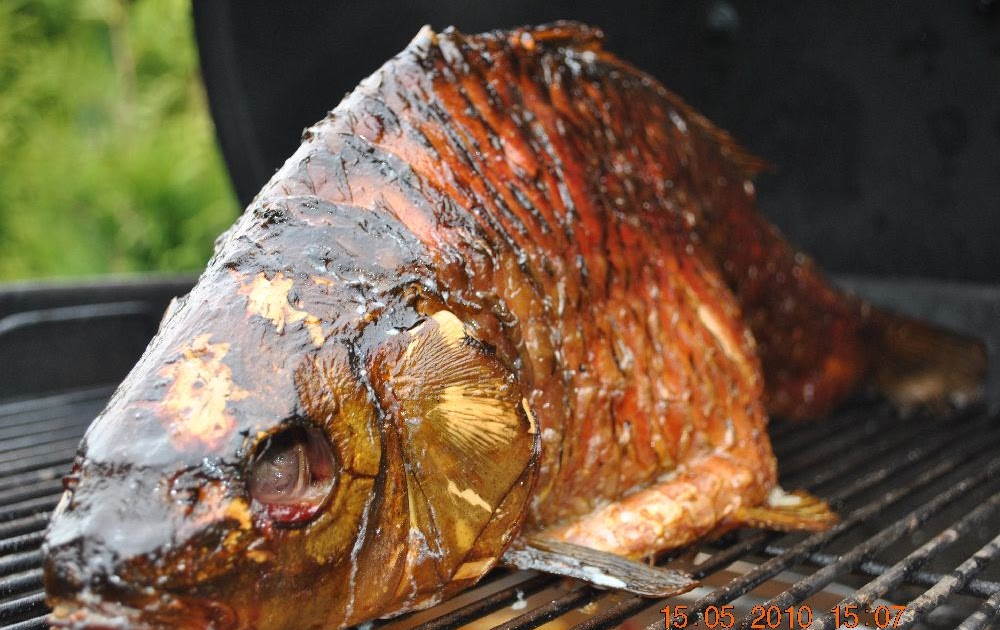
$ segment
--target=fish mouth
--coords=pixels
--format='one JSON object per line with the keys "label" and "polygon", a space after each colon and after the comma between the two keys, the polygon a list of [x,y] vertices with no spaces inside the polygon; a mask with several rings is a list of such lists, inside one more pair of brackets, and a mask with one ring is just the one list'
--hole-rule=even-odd
{"label": "fish mouth", "polygon": [[153,630],[157,628],[142,620],[142,610],[129,607],[117,602],[109,602],[84,595],[80,600],[70,601],[61,601],[54,603],[52,612],[47,619],[52,628],[65,628],[73,630]]}
{"label": "fish mouth", "polygon": [[166,599],[154,596],[143,597],[144,602],[128,603],[108,600],[89,592],[84,592],[72,599],[60,599],[50,602],[52,609],[47,621],[53,628],[81,630],[240,630],[237,614],[230,606],[216,601],[182,602],[174,598]]}

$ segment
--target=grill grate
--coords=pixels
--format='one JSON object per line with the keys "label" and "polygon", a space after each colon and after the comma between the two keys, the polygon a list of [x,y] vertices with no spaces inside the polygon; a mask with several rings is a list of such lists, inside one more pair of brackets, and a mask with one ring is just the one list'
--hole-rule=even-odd
{"label": "grill grate", "polygon": [[56,396],[0,404],[0,622],[7,628],[44,628],[44,616],[47,612],[42,591],[40,547],[50,511],[55,507],[62,490],[61,477],[68,469],[80,438],[91,419],[100,411],[111,392],[107,387],[72,392]]}
{"label": "grill grate", "polygon": [[[832,530],[808,535],[743,530],[660,559],[660,563],[692,572],[704,585],[690,593],[664,601],[649,600],[546,575],[497,570],[475,588],[434,609],[378,624],[387,630],[413,626],[441,630],[467,625],[522,630],[545,625],[593,630],[617,626],[663,628],[663,606],[687,606],[688,627],[727,627],[729,619],[714,614],[731,604],[736,626],[753,627],[755,606],[800,612],[808,605],[814,628],[836,628],[831,609],[858,611],[862,626],[877,627],[887,618],[864,614],[865,607],[907,605],[894,627],[975,629],[997,627],[1000,603],[1000,418],[978,411],[946,421],[920,417],[899,419],[882,406],[862,402],[826,421],[801,425],[774,423],[771,430],[785,488],[806,488],[833,502],[843,518]],[[39,549],[48,517],[61,491],[60,476],[67,470],[80,435],[111,393],[106,387],[0,405],[0,623],[4,628],[31,629],[45,628]],[[782,612],[781,627],[801,627]],[[764,616],[761,627],[773,627]]]}

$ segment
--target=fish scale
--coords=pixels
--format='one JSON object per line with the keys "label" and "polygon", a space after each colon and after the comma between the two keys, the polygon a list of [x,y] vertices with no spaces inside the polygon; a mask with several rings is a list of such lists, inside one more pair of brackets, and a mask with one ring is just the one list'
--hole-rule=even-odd
{"label": "fish scale", "polygon": [[689,575],[646,567],[633,561],[742,524],[794,531],[827,529],[837,518],[822,500],[776,487],[776,463],[766,431],[769,410],[794,416],[822,415],[868,373],[899,404],[936,404],[971,395],[982,376],[981,346],[971,340],[875,310],[829,287],[819,272],[756,213],[752,176],[764,165],[654,80],[603,50],[598,29],[562,23],[475,36],[426,30],[302,136],[304,142],[216,246],[216,253],[195,288],[168,313],[155,340],[85,436],[44,546],[46,586],[55,624],[78,629],[108,626],[286,630],[343,626],[433,605],[473,584],[498,563],[567,575],[649,596],[683,592],[696,584]]}
{"label": "fish scale", "polygon": [[[494,62],[488,72],[503,76],[518,58],[518,80],[506,83],[493,100],[470,108],[461,87],[485,76],[456,79],[457,73],[444,71],[418,91],[434,99],[425,108],[438,114],[432,121],[405,109],[400,117],[404,126],[423,130],[447,118],[454,129],[436,149],[437,157],[450,153],[471,166],[476,173],[464,195],[449,194],[483,211],[475,214],[496,256],[527,257],[526,282],[508,272],[509,293],[533,290],[535,299],[514,313],[528,331],[527,354],[536,374],[562,373],[567,376],[565,401],[550,412],[546,403],[558,395],[535,394],[541,426],[561,436],[559,460],[544,463],[538,496],[536,519],[540,526],[592,508],[595,503],[636,486],[663,472],[664,462],[677,462],[679,454],[657,444],[677,444],[676,434],[664,434],[648,392],[657,377],[639,369],[633,378],[617,378],[612,347],[627,346],[635,356],[646,357],[651,340],[643,334],[624,336],[630,311],[648,311],[652,305],[634,294],[640,288],[629,281],[652,257],[685,256],[692,232],[671,226],[681,219],[664,210],[655,198],[647,200],[647,212],[637,198],[623,211],[612,200],[627,192],[614,173],[614,156],[588,169],[585,156],[609,155],[617,147],[619,135],[603,131],[607,121],[631,129],[627,108],[601,107],[599,98],[616,90],[588,91],[587,73],[605,75],[594,68],[597,56],[579,60],[580,79],[559,71],[553,75],[576,97],[573,113],[551,111],[543,98],[530,101],[540,133],[524,138],[527,131],[502,113],[522,109],[527,84],[538,94],[536,67],[546,59],[520,59],[516,48],[505,50],[502,40],[461,44],[468,50],[487,47]],[[567,173],[558,168],[547,173],[563,184],[586,180],[590,185],[573,187],[575,214],[552,215],[562,229],[553,232],[541,218],[543,213],[519,205],[516,199],[496,195],[514,182],[524,191],[536,189],[528,175],[536,170],[512,165],[505,146],[486,141],[472,142],[478,125],[481,135],[498,132],[485,125],[487,119],[512,131],[500,134],[515,143],[522,160],[539,161],[534,149],[544,137],[561,164],[585,165]],[[570,260],[579,252],[588,276],[571,283],[585,288],[586,299],[574,313],[556,319],[547,306],[556,296],[555,277],[536,261],[553,257]],[[638,448],[628,466],[607,466],[612,418],[610,395],[600,392],[618,392],[623,400],[643,400],[630,406]],[[708,421],[728,415],[713,408],[727,406],[723,398],[728,391],[753,395],[750,388],[720,383],[697,404],[688,406],[689,415],[702,414]],[[582,321],[591,321],[591,329],[572,337],[589,349],[577,366],[566,362],[574,353],[563,345],[569,335],[561,332],[575,321],[579,332]],[[606,305],[630,305],[618,327],[598,316]],[[685,265],[671,273],[658,275],[655,283],[662,287],[679,287]],[[690,358],[712,346],[711,339],[702,337],[680,347]],[[559,118],[572,120],[579,132],[565,139],[551,122]],[[449,184],[430,168],[418,171],[421,179],[443,189]],[[713,378],[689,378],[690,383],[671,383],[662,389],[683,390],[699,383],[710,384]],[[569,217],[592,231],[575,229],[572,246],[565,238]],[[656,238],[642,238],[631,222],[636,216]],[[385,79],[379,83],[391,107],[396,90]],[[429,165],[434,161],[412,157],[418,146],[404,150],[414,164]],[[635,81],[622,81],[617,91],[633,90]],[[694,317],[689,304],[679,304],[679,312]],[[448,292],[459,295],[468,287],[452,286]],[[491,237],[490,226],[499,224],[499,235]],[[606,448],[595,450],[587,446],[594,440]],[[441,64],[459,56],[442,54]],[[630,187],[634,192],[648,189],[639,183]],[[547,444],[543,458],[557,450]],[[758,409],[756,427],[761,427],[762,415]],[[562,366],[549,366],[560,355]],[[699,418],[689,417],[684,423],[699,423]],[[625,402],[615,416],[624,417]],[[440,46],[455,46],[444,37]],[[483,72],[473,61],[466,66]],[[703,427],[685,431],[702,434]],[[679,342],[663,340],[661,346]],[[474,164],[492,165],[488,170]]]}

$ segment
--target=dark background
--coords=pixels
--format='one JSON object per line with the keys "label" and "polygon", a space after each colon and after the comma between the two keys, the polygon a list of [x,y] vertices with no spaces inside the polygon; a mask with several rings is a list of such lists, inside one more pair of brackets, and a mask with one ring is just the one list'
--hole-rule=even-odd
{"label": "dark background", "polygon": [[997,282],[1000,278],[1000,55],[1000,10],[992,0],[828,1],[755,2],[748,0],[656,1],[505,1],[438,0],[332,2],[313,0],[284,3],[241,0],[195,0],[194,13],[204,75],[219,136],[241,201],[246,204],[296,147],[302,129],[319,119],[362,79],[403,48],[423,23],[440,30],[451,24],[468,33],[566,18],[602,26],[607,36],[606,47],[654,75],[780,170],[759,178],[761,209],[826,268],[838,272]]}

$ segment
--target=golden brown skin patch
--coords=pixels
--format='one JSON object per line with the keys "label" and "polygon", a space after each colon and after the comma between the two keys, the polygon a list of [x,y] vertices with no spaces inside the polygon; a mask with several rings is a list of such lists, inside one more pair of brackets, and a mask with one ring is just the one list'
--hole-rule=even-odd
{"label": "golden brown skin patch", "polygon": [[286,325],[301,322],[303,327],[308,333],[313,344],[317,347],[322,347],[324,340],[322,326],[318,318],[305,311],[298,308],[301,304],[293,304],[290,295],[295,285],[294,281],[279,272],[269,279],[262,271],[246,283],[242,283],[238,292],[247,298],[247,315],[255,315],[268,320],[272,323],[279,334],[284,333]]}
{"label": "golden brown skin patch", "polygon": [[161,403],[159,414],[170,433],[171,440],[178,449],[204,448],[210,451],[218,448],[231,434],[236,424],[232,415],[226,408],[228,402],[242,400],[248,393],[233,382],[231,369],[222,361],[231,348],[229,343],[209,343],[211,336],[206,334],[199,336],[183,349],[181,358],[165,366],[159,373],[171,382]]}

